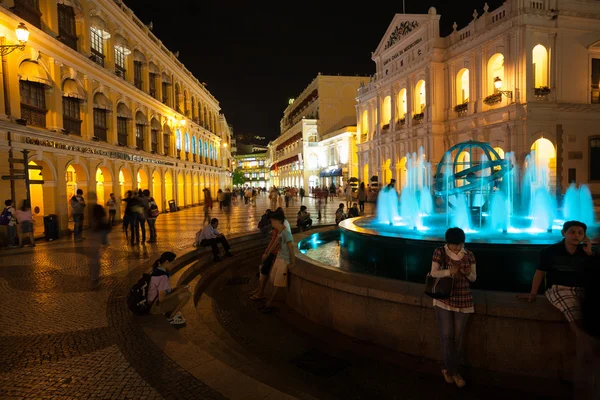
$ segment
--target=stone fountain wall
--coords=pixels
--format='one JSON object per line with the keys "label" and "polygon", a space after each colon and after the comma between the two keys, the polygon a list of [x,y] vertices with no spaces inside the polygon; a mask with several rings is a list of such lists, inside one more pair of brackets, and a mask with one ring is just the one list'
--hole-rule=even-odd
{"label": "stone fountain wall", "polygon": [[[299,253],[296,266],[291,272],[287,304],[311,320],[322,325],[363,341],[383,346],[400,352],[433,360],[441,360],[439,334],[431,299],[423,294],[425,285],[347,272],[320,263]],[[465,341],[465,365],[487,370],[544,378],[571,380],[575,352],[574,341],[567,324],[560,313],[542,296],[538,296],[536,303],[527,303],[517,299],[514,293],[474,290],[475,312],[468,323]]]}

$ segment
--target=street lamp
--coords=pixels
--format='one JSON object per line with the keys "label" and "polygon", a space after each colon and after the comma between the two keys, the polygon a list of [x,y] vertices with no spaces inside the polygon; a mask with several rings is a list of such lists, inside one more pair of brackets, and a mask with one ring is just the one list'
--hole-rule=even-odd
{"label": "street lamp", "polygon": [[512,99],[513,94],[512,91],[505,91],[501,90],[503,83],[502,79],[500,77],[496,77],[494,80],[494,85],[498,93],[500,93],[511,99]]}
{"label": "street lamp", "polygon": [[2,68],[2,73],[4,92],[5,113],[7,117],[11,117],[11,112],[9,98],[8,80],[7,63],[5,57],[16,49],[23,51],[28,40],[29,36],[29,32],[24,23],[20,23],[16,29],[16,34],[19,44],[9,45],[5,45],[5,36],[0,36],[0,53]]}

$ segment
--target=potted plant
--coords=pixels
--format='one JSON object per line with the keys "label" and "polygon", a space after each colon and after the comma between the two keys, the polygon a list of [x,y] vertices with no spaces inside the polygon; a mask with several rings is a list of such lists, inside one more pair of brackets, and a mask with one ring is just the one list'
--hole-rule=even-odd
{"label": "potted plant", "polygon": [[542,87],[535,88],[535,95],[538,96],[544,96],[548,95],[551,91],[551,89],[550,88],[546,86],[542,86]]}
{"label": "potted plant", "polygon": [[468,109],[468,102],[465,102],[454,107],[454,111],[460,114],[462,113],[466,113]]}
{"label": "potted plant", "polygon": [[495,93],[484,98],[483,102],[487,105],[489,105],[490,106],[498,103],[501,102],[502,98],[502,94],[500,93]]}

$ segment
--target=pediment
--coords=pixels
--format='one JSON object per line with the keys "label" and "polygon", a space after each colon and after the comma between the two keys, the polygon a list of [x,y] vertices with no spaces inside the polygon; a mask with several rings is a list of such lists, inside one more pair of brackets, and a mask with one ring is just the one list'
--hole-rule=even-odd
{"label": "pediment", "polygon": [[393,46],[407,38],[431,21],[431,15],[421,14],[407,14],[397,13],[394,17],[373,55],[373,58],[393,47]]}
{"label": "pediment", "polygon": [[600,40],[598,41],[597,41],[588,46],[588,49],[593,50],[600,51]]}

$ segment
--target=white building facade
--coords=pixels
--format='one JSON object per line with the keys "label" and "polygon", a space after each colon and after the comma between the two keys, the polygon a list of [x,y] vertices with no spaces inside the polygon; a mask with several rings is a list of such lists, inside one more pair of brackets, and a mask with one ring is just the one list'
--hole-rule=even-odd
{"label": "white building facade", "polygon": [[281,135],[269,144],[268,162],[270,166],[271,183],[277,187],[302,187],[306,189],[332,184],[341,185],[347,178],[357,175],[356,138],[356,98],[359,87],[369,81],[366,77],[328,76],[319,74],[300,95],[297,99],[291,100],[280,123]]}
{"label": "white building facade", "polygon": [[469,140],[489,142],[501,157],[507,152],[514,152],[518,164],[522,165],[531,151],[535,149],[535,163],[547,169],[552,189],[562,192],[570,182],[588,184],[594,196],[600,195],[600,94],[600,3],[588,1],[531,0],[507,0],[500,8],[490,11],[486,4],[480,16],[475,10],[472,22],[461,30],[454,24],[452,34],[440,38],[439,29],[440,17],[432,7],[427,15],[396,15],[372,57],[376,65],[376,73],[369,84],[359,89],[357,112],[359,180],[367,182],[375,175],[382,184],[396,178],[399,191],[407,181],[406,164],[411,154],[419,154],[434,166],[441,160],[445,152],[455,144]]}

